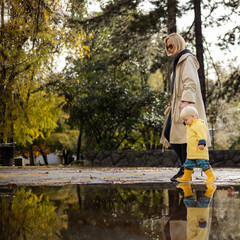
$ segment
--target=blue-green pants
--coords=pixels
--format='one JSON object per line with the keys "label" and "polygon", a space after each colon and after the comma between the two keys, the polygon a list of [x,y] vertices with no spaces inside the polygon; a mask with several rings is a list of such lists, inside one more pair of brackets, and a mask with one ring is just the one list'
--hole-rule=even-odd
{"label": "blue-green pants", "polygon": [[208,160],[204,159],[186,159],[185,164],[184,162],[184,167],[188,169],[193,170],[193,169],[195,166],[199,166],[202,170],[206,170],[210,168],[210,165]]}

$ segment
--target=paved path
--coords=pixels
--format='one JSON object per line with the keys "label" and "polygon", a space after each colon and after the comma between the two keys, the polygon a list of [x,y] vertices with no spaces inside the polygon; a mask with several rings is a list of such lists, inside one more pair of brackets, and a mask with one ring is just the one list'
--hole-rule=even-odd
{"label": "paved path", "polygon": [[[12,185],[25,186],[44,185],[55,185],[78,184],[106,184],[110,185],[115,184],[136,184],[170,183],[170,178],[177,172],[178,168],[153,168],[149,167],[137,168],[93,168],[69,166],[27,166],[23,167],[0,167],[0,186]],[[240,168],[235,169],[225,168],[217,168],[213,170],[216,177],[215,185],[236,185],[240,186]],[[201,173],[201,170],[196,168],[193,175],[192,182],[194,184],[202,184],[206,177],[204,173]]]}

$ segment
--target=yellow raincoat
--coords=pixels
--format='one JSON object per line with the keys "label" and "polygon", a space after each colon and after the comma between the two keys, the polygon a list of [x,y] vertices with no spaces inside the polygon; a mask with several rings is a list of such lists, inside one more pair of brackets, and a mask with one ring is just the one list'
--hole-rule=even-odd
{"label": "yellow raincoat", "polygon": [[190,159],[204,159],[209,160],[209,157],[208,148],[206,145],[203,150],[200,150],[198,147],[199,144],[206,143],[208,134],[208,130],[206,126],[204,121],[200,119],[194,119],[191,125],[190,126],[186,125],[187,129],[187,158]]}

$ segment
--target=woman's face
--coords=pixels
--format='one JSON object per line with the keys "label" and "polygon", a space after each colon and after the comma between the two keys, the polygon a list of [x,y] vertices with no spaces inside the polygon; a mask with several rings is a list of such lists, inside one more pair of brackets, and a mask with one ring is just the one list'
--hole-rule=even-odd
{"label": "woman's face", "polygon": [[177,54],[177,49],[175,45],[171,43],[170,39],[167,39],[166,44],[166,48],[169,54],[170,53],[172,55],[177,55],[178,53]]}

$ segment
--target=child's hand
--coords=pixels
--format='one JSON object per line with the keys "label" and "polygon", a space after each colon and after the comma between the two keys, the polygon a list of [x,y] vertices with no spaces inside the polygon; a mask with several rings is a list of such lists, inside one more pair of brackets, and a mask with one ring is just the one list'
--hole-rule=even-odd
{"label": "child's hand", "polygon": [[202,144],[200,145],[198,145],[198,147],[200,150],[204,150],[204,145]]}

